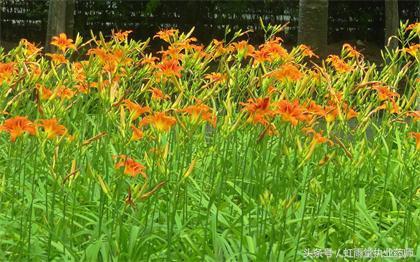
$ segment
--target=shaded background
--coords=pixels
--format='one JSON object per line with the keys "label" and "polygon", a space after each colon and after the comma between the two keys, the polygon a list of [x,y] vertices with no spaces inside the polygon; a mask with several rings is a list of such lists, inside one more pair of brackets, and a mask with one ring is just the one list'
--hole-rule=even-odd
{"label": "shaded background", "polygon": [[[74,32],[78,32],[83,36],[89,36],[91,30],[96,33],[100,31],[109,34],[112,29],[129,29],[134,31],[131,37],[138,39],[145,39],[152,36],[161,28],[174,27],[188,32],[194,25],[196,28],[194,34],[201,42],[206,43],[214,38],[220,39],[224,37],[225,28],[228,24],[234,31],[240,29],[254,29],[251,40],[257,43],[263,41],[263,33],[260,27],[259,18],[261,17],[265,23],[282,24],[289,22],[286,32],[285,42],[291,45],[297,43],[297,30],[299,10],[299,0],[239,0],[223,1],[199,0],[179,1],[157,0],[138,1],[132,0],[75,0]],[[363,1],[330,1],[328,9],[328,43],[334,43],[360,40],[382,48],[384,41],[384,0],[365,0]],[[39,43],[44,43],[46,34],[48,17],[48,0],[1,0],[0,17],[1,24],[0,37],[3,46],[12,45],[23,38]],[[398,5],[400,20],[418,21],[419,13],[419,1],[399,1]]]}

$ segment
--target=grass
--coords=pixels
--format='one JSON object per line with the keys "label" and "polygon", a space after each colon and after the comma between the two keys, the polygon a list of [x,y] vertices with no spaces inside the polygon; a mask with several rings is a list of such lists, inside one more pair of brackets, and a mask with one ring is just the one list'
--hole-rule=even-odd
{"label": "grass", "polygon": [[[173,30],[159,32],[154,39],[141,42],[128,39],[129,32],[114,32],[108,40],[100,34],[85,42],[79,37],[73,42],[62,35],[53,41],[60,57],[43,53],[26,40],[8,53],[0,52],[0,113],[0,256],[6,260],[111,261],[185,260],[190,261],[303,261],[306,249],[331,248],[335,252],[353,248],[412,248],[413,260],[419,257],[419,135],[418,130],[419,54],[418,45],[411,44],[419,37],[418,24],[402,24],[399,35],[400,49],[384,51],[381,71],[374,64],[364,60],[363,55],[349,45],[343,46],[342,56],[332,56],[318,63],[311,62],[315,55],[306,46],[298,46],[287,52],[275,36],[282,27],[266,25],[266,44],[256,48],[238,40],[244,37],[244,32],[236,32],[232,39],[204,47],[195,44],[190,32],[186,34]],[[147,52],[148,41],[162,41],[162,51],[154,60]],[[44,122],[54,118],[58,123]]]}

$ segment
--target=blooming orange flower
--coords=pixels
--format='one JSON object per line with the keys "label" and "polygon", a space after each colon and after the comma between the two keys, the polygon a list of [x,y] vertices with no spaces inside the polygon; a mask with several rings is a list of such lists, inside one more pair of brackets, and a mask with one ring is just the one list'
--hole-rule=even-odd
{"label": "blooming orange flower", "polygon": [[305,132],[307,133],[305,134],[312,134],[313,136],[313,143],[316,144],[320,144],[327,143],[327,142],[331,145],[335,144],[331,141],[331,140],[327,138],[322,136],[322,131],[320,132],[316,132],[313,128],[309,127],[306,127],[301,129]]}
{"label": "blooming orange flower", "polygon": [[63,64],[68,62],[68,60],[63,56],[65,55],[59,54],[55,54],[47,53],[46,55],[50,57],[51,57],[51,61],[56,64]]}
{"label": "blooming orange flower", "polygon": [[157,57],[152,56],[152,54],[150,54],[145,56],[141,59],[140,64],[143,65],[148,65],[155,66],[157,60],[158,62],[159,58]]}
{"label": "blooming orange flower", "polygon": [[372,88],[378,92],[378,96],[380,101],[387,100],[393,100],[395,96],[396,97],[399,97],[399,94],[390,90],[388,87],[384,86],[377,85]]}
{"label": "blooming orange flower", "polygon": [[152,38],[159,38],[169,43],[171,40],[171,38],[177,35],[179,31],[177,30],[179,29],[164,29],[160,31]]}
{"label": "blooming orange flower", "polygon": [[67,86],[62,85],[58,87],[57,87],[54,92],[56,96],[62,99],[71,99],[75,94],[75,93],[72,89],[65,87]]}
{"label": "blooming orange flower", "polygon": [[116,157],[120,159],[120,161],[115,164],[115,168],[118,169],[123,167],[124,169],[124,174],[128,175],[132,177],[136,177],[138,174],[142,175],[144,179],[147,179],[147,176],[145,172],[144,173],[145,167],[131,158],[130,158],[125,155],[120,155]]}
{"label": "blooming orange flower", "polygon": [[157,131],[162,132],[168,132],[172,126],[176,124],[176,120],[174,117],[168,116],[163,112],[157,112],[152,115],[147,116],[143,118],[140,122],[140,126],[141,126],[149,124],[153,126]]}
{"label": "blooming orange flower", "polygon": [[38,83],[36,84],[36,88],[40,94],[40,98],[43,100],[48,100],[53,94],[51,90],[42,85]]}
{"label": "blooming orange flower", "polygon": [[420,111],[413,111],[409,113],[408,112],[408,116],[411,116],[413,119],[413,121],[419,121],[420,119]]}
{"label": "blooming orange flower", "polygon": [[270,117],[271,118],[273,113],[270,109],[270,101],[269,97],[264,97],[266,98],[251,98],[245,103],[243,102],[239,103],[243,106],[244,106],[243,110],[248,112],[249,116],[247,120],[247,122],[251,122],[255,124],[259,123],[265,126],[269,124]]}
{"label": "blooming orange flower", "polygon": [[47,138],[49,139],[53,139],[59,136],[62,136],[66,134],[67,132],[67,128],[62,125],[59,124],[57,119],[55,118],[51,118],[53,119],[42,119],[40,120],[40,124],[38,124],[38,126],[43,128],[45,133],[47,134]]}
{"label": "blooming orange flower", "polygon": [[144,136],[144,135],[143,131],[139,128],[138,128],[133,125],[131,127],[133,133],[131,139],[131,140],[136,141],[141,140]]}
{"label": "blooming orange flower", "polygon": [[102,48],[96,47],[98,48],[92,48],[88,50],[87,55],[91,56],[95,55],[97,57],[103,62],[107,60],[108,56],[107,51]]}
{"label": "blooming orange flower", "polygon": [[300,79],[303,75],[296,66],[293,65],[288,63],[283,65],[278,69],[267,74],[267,76],[273,77],[274,78],[280,81],[287,79],[294,81],[296,81]]}
{"label": "blooming orange flower", "polygon": [[157,53],[162,55],[162,60],[172,60],[170,59],[177,60],[181,60],[183,56],[182,51],[182,49],[178,47],[169,46],[167,50],[165,50],[157,52]]}
{"label": "blooming orange flower", "polygon": [[266,50],[255,50],[251,56],[255,59],[254,60],[253,64],[259,64],[265,62],[270,62],[272,61],[272,57],[270,53]]}
{"label": "blooming orange flower", "polygon": [[302,55],[306,57],[307,56],[311,58],[311,57],[315,57],[318,58],[318,57],[311,49],[311,48],[306,45],[302,44],[298,46],[300,47],[299,48],[302,53]]}
{"label": "blooming orange flower", "polygon": [[211,83],[223,83],[227,80],[227,76],[224,74],[216,72],[211,72],[213,73],[207,74],[204,77],[204,78],[210,80]]}
{"label": "blooming orange flower", "polygon": [[117,40],[121,42],[127,40],[129,34],[132,33],[132,30],[124,31],[119,30],[118,32],[112,32],[113,37]]}
{"label": "blooming orange flower", "polygon": [[157,88],[153,88],[149,91],[152,93],[152,100],[164,100],[169,98],[169,96],[164,94],[162,90]]}
{"label": "blooming orange flower", "polygon": [[226,47],[224,46],[224,42],[222,41],[216,40],[218,39],[213,39],[212,44],[213,42],[214,48],[214,50],[211,57],[216,58],[225,54],[226,54],[230,53],[233,49],[233,47],[231,46]]}
{"label": "blooming orange flower", "polygon": [[210,108],[207,105],[203,104],[200,100],[196,105],[192,105],[180,110],[182,112],[184,112],[190,115],[191,115],[193,123],[197,123],[201,117],[202,121],[206,121],[210,123],[214,127],[216,127],[216,118],[215,114],[212,113]]}
{"label": "blooming orange flower", "polygon": [[19,42],[24,46],[25,46],[25,47],[27,51],[27,55],[30,55],[28,56],[39,53],[41,50],[41,48],[38,48],[34,45],[36,44],[30,43],[27,39],[23,39]]}
{"label": "blooming orange flower", "polygon": [[249,45],[247,41],[239,41],[241,42],[236,42],[232,44],[232,45],[240,56],[246,57],[251,54],[253,53],[255,48],[251,45]]}
{"label": "blooming orange flower", "polygon": [[151,110],[149,107],[145,106],[144,107],[128,99],[125,99],[124,101],[123,99],[124,105],[130,112],[131,114],[131,120],[134,120],[138,118],[143,114],[150,112]]}
{"label": "blooming orange flower", "polygon": [[36,133],[35,125],[31,121],[27,119],[27,117],[20,116],[16,116],[16,117],[5,120],[5,122],[0,127],[0,131],[4,131],[9,133],[11,142],[15,142],[16,138],[24,134],[25,133],[27,133],[31,135],[35,135]]}
{"label": "blooming orange flower", "polygon": [[416,142],[416,150],[420,150],[420,132],[411,132],[410,131],[409,136],[415,138]]}
{"label": "blooming orange flower", "polygon": [[[347,106],[345,108],[346,112],[347,110],[346,115],[346,119],[349,120],[358,116],[358,112],[357,112],[353,109],[349,107],[347,109]],[[344,104],[346,105],[348,104]]]}
{"label": "blooming orange flower", "polygon": [[349,44],[348,43],[344,43],[342,48],[346,51],[349,57],[353,58],[357,58],[362,55],[361,54],[360,52],[359,52],[353,47]]}
{"label": "blooming orange flower", "polygon": [[407,31],[411,30],[415,32],[416,34],[420,34],[420,22],[417,22],[413,23],[407,26],[405,30]]}
{"label": "blooming orange flower", "polygon": [[17,72],[17,69],[14,62],[2,63],[0,61],[0,85],[2,81],[5,80],[7,81],[11,79],[13,75]]}
{"label": "blooming orange flower", "polygon": [[420,49],[420,44],[413,44],[409,46],[410,47],[404,48],[402,49],[403,53],[408,53],[414,57],[417,57]]}
{"label": "blooming orange flower", "polygon": [[60,36],[54,36],[52,39],[51,44],[56,46],[61,50],[64,52],[68,49],[71,48],[71,49],[75,49],[75,45],[73,44],[73,40],[68,38],[67,37],[65,33],[62,33],[58,35]]}
{"label": "blooming orange flower", "polygon": [[173,77],[173,76],[176,77],[180,78],[181,76],[181,71],[183,68],[184,67],[180,66],[178,61],[173,59],[171,60],[163,60],[161,64],[156,65],[156,67],[158,70],[155,75],[156,77],[160,77],[162,76],[166,78]]}
{"label": "blooming orange flower", "polygon": [[290,122],[293,126],[297,125],[299,121],[304,121],[308,120],[307,116],[305,115],[305,111],[303,107],[299,105],[299,103],[296,99],[293,103],[286,100],[282,100],[276,103],[277,109],[275,112],[279,114],[285,122]]}
{"label": "blooming orange flower", "polygon": [[331,55],[325,60],[328,62],[332,64],[335,69],[338,73],[344,73],[352,71],[352,67],[345,62],[336,55]]}

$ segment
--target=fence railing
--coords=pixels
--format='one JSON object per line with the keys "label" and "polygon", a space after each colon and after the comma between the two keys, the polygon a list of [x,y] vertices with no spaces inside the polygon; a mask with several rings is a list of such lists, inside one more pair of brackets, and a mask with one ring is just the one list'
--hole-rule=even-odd
{"label": "fence railing", "polygon": [[[180,1],[149,0],[145,1],[123,0],[76,0],[75,11],[75,31],[85,35],[89,35],[90,30],[108,32],[114,28],[134,30],[133,38],[146,38],[151,36],[162,27],[173,27],[188,31],[192,26],[196,27],[195,35],[203,42],[215,37],[223,37],[226,25],[230,25],[234,29],[252,29],[256,31],[256,35],[261,34],[259,20],[260,16],[266,23],[279,24],[289,22],[287,40],[291,42],[296,41],[297,35],[298,9],[298,0],[271,0],[251,1],[247,0],[229,1],[202,1],[198,0]],[[329,41],[332,42],[346,39],[359,39],[383,43],[384,27],[384,2],[376,0],[365,0],[363,1],[330,1],[329,8]],[[1,0],[0,5],[0,39],[4,41],[17,41],[21,38],[27,38],[36,42],[41,42],[45,41],[48,7],[48,0]],[[400,18],[415,20],[419,15],[419,7],[416,1],[400,1],[399,6]]]}

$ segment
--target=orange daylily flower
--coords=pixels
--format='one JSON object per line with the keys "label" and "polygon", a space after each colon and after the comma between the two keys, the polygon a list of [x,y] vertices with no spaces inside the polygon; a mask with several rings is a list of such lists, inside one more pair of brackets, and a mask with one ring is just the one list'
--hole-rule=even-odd
{"label": "orange daylily flower", "polygon": [[213,73],[207,74],[204,77],[204,78],[210,80],[211,83],[223,83],[227,80],[227,76],[224,74],[216,72],[211,72]]}
{"label": "orange daylily flower", "polygon": [[270,40],[259,46],[259,50],[253,52],[253,54],[251,55],[254,59],[254,64],[256,64],[264,62],[272,62],[276,59],[281,58],[287,58],[288,54],[287,50],[282,47],[280,43],[282,39],[278,37],[277,38]]}
{"label": "orange daylily flower", "polygon": [[319,58],[312,50],[311,48],[306,45],[302,44],[300,46],[299,44],[299,49],[302,53],[302,55],[306,57],[307,56],[311,58],[313,57],[318,58]]}
{"label": "orange daylily flower", "polygon": [[313,139],[312,143],[317,144],[329,143],[331,145],[335,144],[329,139],[323,136],[322,135],[322,131],[320,132],[316,132],[313,128],[309,127],[306,127],[301,129],[305,132],[307,133],[305,134],[311,134],[313,135]]}
{"label": "orange daylily flower", "polygon": [[211,109],[200,101],[195,105],[192,105],[178,111],[184,112],[190,115],[191,115],[192,120],[195,124],[196,123],[198,122],[200,118],[204,121],[206,121],[210,123],[214,127],[216,127],[216,118],[215,114],[211,112]]}
{"label": "orange daylily flower", "polygon": [[21,39],[20,43],[24,46],[25,46],[26,50],[27,50],[27,54],[30,56],[31,55],[36,54],[40,52],[42,48],[39,48],[34,45],[36,44],[31,43],[26,39]]}
{"label": "orange daylily flower", "polygon": [[144,106],[144,107],[128,99],[124,99],[126,100],[123,100],[124,106],[130,111],[131,115],[131,120],[134,120],[138,118],[142,115],[146,113],[148,113],[152,110],[147,106]]}
{"label": "orange daylily flower", "polygon": [[150,54],[145,56],[141,59],[140,64],[143,65],[148,65],[155,66],[157,60],[158,62],[159,58],[157,57],[152,56],[152,54]]}
{"label": "orange daylily flower", "polygon": [[258,64],[265,62],[270,62],[272,61],[272,57],[270,53],[266,50],[256,50],[258,51],[253,51],[255,52],[251,55],[254,59],[253,65]]}
{"label": "orange daylily flower", "polygon": [[163,60],[161,64],[156,65],[156,69],[158,69],[158,70],[155,74],[155,76],[159,78],[159,77],[163,76],[165,78],[175,77],[180,78],[181,76],[181,72],[183,68],[184,67],[180,66],[178,61],[173,59],[171,60]]}
{"label": "orange daylily flower", "polygon": [[169,96],[164,94],[162,90],[157,88],[153,88],[149,91],[152,93],[151,99],[154,100],[164,100],[169,98]]}
{"label": "orange daylily flower", "polygon": [[115,164],[115,168],[117,169],[124,168],[124,174],[128,175],[132,177],[136,177],[138,174],[142,175],[144,179],[147,179],[147,176],[145,172],[144,173],[145,167],[131,158],[130,158],[125,155],[120,155],[116,157],[120,159],[120,161]]}
{"label": "orange daylily flower", "polygon": [[420,22],[417,22],[413,23],[407,26],[405,30],[407,31],[411,30],[415,32],[416,34],[420,34]]}
{"label": "orange daylily flower", "polygon": [[395,98],[393,97],[397,97],[401,96],[397,93],[392,91],[387,87],[385,86],[375,85],[372,89],[376,90],[378,92],[378,96],[380,101],[387,100],[392,100]]}
{"label": "orange daylily flower", "polygon": [[27,119],[27,117],[20,116],[16,116],[16,117],[8,119],[4,121],[3,125],[0,126],[0,131],[4,131],[9,133],[11,142],[15,142],[16,138],[24,134],[25,133],[27,133],[31,135],[35,135],[36,131],[35,126],[33,122]]}
{"label": "orange daylily flower", "polygon": [[68,60],[63,56],[65,55],[59,54],[55,54],[47,53],[46,55],[50,57],[51,57],[51,61],[56,64],[64,64],[68,62]]}
{"label": "orange daylily flower", "polygon": [[133,32],[132,30],[122,31],[121,30],[117,32],[112,32],[113,37],[117,40],[121,42],[127,40],[129,34]]}
{"label": "orange daylily flower", "polygon": [[40,94],[40,98],[43,100],[48,100],[53,94],[51,90],[40,84],[36,84],[36,88]]}
{"label": "orange daylily flower", "polygon": [[12,78],[12,77],[17,71],[17,69],[14,62],[2,63],[0,61],[0,83],[4,80],[8,81],[8,80]]}
{"label": "orange daylily flower", "polygon": [[420,150],[420,132],[410,132],[409,135],[410,137],[415,138],[416,142],[416,150]]}
{"label": "orange daylily flower", "polygon": [[308,119],[306,115],[305,116],[305,111],[303,107],[299,105],[299,103],[296,99],[293,103],[286,100],[282,100],[276,103],[277,109],[275,112],[279,114],[282,118],[283,121],[290,122],[293,126],[297,125],[299,121],[307,121]]}
{"label": "orange daylily flower", "polygon": [[108,56],[106,50],[105,50],[101,48],[97,47],[98,48],[92,48],[88,50],[87,55],[91,56],[94,55],[100,59],[102,61],[106,61]]}
{"label": "orange daylily flower", "polygon": [[72,89],[65,87],[67,86],[62,85],[58,87],[57,87],[54,92],[56,96],[62,99],[70,99],[75,95],[75,91],[72,90]]}
{"label": "orange daylily flower", "polygon": [[353,47],[349,44],[348,43],[344,43],[342,48],[346,51],[349,57],[353,58],[357,58],[361,56],[361,53],[359,52]]}
{"label": "orange daylily flower", "polygon": [[235,48],[236,52],[244,57],[246,57],[251,54],[253,53],[255,48],[251,45],[247,43],[249,42],[243,40],[243,41],[232,43],[232,46]]}
{"label": "orange daylily flower", "polygon": [[331,55],[325,60],[328,62],[332,64],[332,65],[338,73],[345,73],[349,72],[353,70],[351,66],[349,65],[344,61],[336,55]]}
{"label": "orange daylily flower", "polygon": [[270,108],[270,100],[269,96],[264,98],[250,98],[246,103],[244,102],[240,102],[241,105],[245,107],[241,110],[243,110],[248,112],[249,116],[247,120],[247,122],[251,122],[255,124],[259,123],[265,126],[269,125],[269,121],[272,116],[273,112]]}
{"label": "orange daylily flower", "polygon": [[157,53],[162,55],[162,60],[169,60],[173,59],[174,60],[182,60],[183,54],[181,53],[182,51],[182,49],[178,47],[169,46],[167,50],[159,51]]}
{"label": "orange daylily flower", "polygon": [[280,81],[287,79],[291,80],[292,81],[296,81],[302,78],[304,76],[303,75],[296,66],[293,65],[289,63],[283,65],[278,69],[267,74],[266,76],[269,76],[274,78]]}
{"label": "orange daylily flower", "polygon": [[214,51],[212,53],[212,57],[215,58],[216,58],[225,54],[226,54],[230,53],[233,49],[233,47],[231,46],[226,47],[224,46],[224,42],[222,41],[216,40],[218,39],[213,39],[212,44],[213,42],[214,47]]}
{"label": "orange daylily flower", "polygon": [[164,29],[156,33],[156,35],[152,38],[159,38],[165,41],[166,42],[170,43],[170,39],[178,34],[178,29]]}
{"label": "orange daylily flower", "polygon": [[413,111],[409,113],[408,112],[408,116],[412,117],[415,122],[420,120],[420,111]]}
{"label": "orange daylily flower", "polygon": [[75,45],[73,44],[73,40],[68,38],[67,37],[65,33],[62,33],[58,35],[60,36],[54,36],[52,39],[51,44],[58,47],[58,48],[64,52],[67,50],[65,49],[75,49]]}
{"label": "orange daylily flower", "polygon": [[408,53],[414,57],[418,56],[418,55],[420,48],[420,44],[413,44],[409,46],[410,47],[404,48],[402,49],[403,53]]}
{"label": "orange daylily flower", "polygon": [[67,128],[62,125],[59,124],[57,119],[55,118],[51,118],[53,119],[42,119],[40,120],[40,124],[38,124],[38,126],[43,128],[45,133],[47,134],[47,138],[49,139],[53,139],[59,136],[62,136],[66,134],[67,132]]}
{"label": "orange daylily flower", "polygon": [[162,132],[168,132],[172,126],[176,124],[176,120],[174,117],[168,116],[163,112],[157,112],[152,115],[147,116],[143,118],[140,122],[140,126],[141,126],[149,124],[153,126],[157,131]]}
{"label": "orange daylily flower", "polygon": [[141,140],[144,136],[144,135],[143,131],[139,128],[138,128],[133,125],[131,127],[133,133],[131,139],[131,140],[136,141]]}

